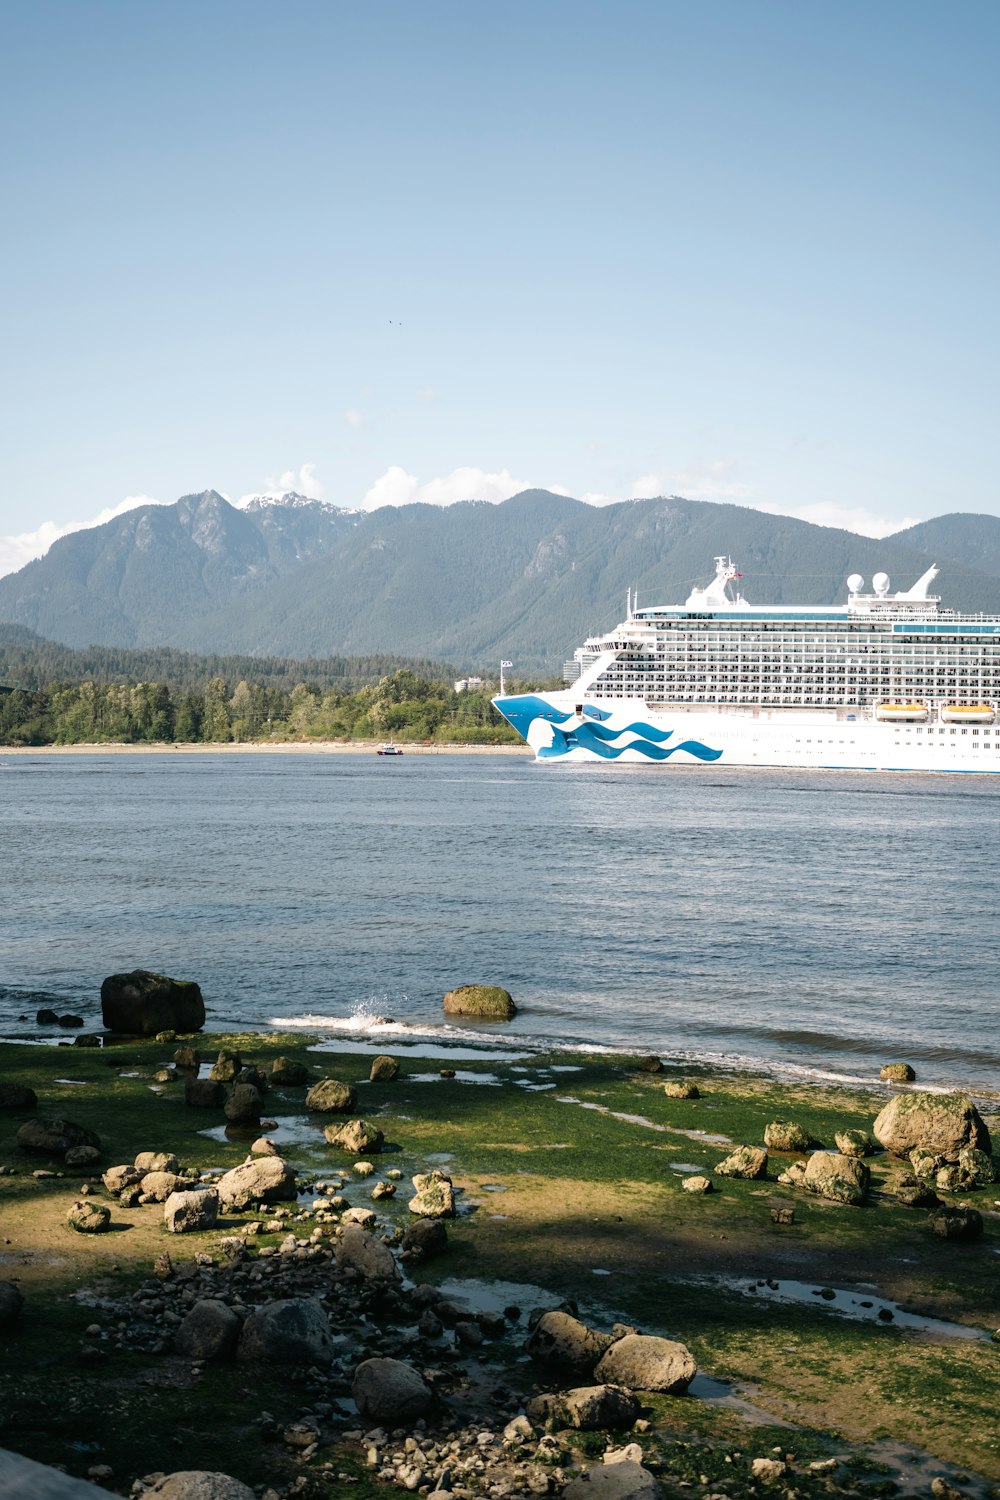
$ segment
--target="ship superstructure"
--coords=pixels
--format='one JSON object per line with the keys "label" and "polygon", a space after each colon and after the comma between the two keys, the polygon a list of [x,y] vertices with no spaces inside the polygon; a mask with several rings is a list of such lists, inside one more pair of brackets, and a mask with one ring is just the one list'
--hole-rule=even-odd
{"label": "ship superstructure", "polygon": [[625,618],[613,630],[589,637],[563,672],[568,687],[561,692],[496,698],[496,706],[543,759],[710,761],[764,765],[823,765],[880,769],[1000,770],[1000,617],[951,611],[929,592],[938,570],[933,566],[907,591],[890,593],[890,578],[877,572],[868,591],[857,573],[847,579],[847,603],[830,607],[750,605],[739,590],[741,576],[729,557],[719,556],[713,581],[692,591],[684,605],[637,607],[629,596]]}

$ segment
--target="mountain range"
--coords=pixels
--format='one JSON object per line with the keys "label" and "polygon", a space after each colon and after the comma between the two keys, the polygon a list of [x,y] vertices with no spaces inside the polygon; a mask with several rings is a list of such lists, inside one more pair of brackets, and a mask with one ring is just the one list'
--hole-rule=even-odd
{"label": "mountain range", "polygon": [[967,610],[1000,611],[1000,517],[960,513],[941,516],[880,540],[732,505],[668,497],[594,507],[563,495],[530,489],[498,505],[474,500],[445,507],[417,504],[363,513],[296,496],[261,497],[238,509],[209,489],[166,506],[147,505],[56,541],[45,556],[0,579],[0,620],[71,646],[166,647],[197,653],[296,658],[396,654],[485,668],[507,656],[519,671],[552,672],[587,635],[622,618],[627,587],[644,603],[683,602],[693,586],[711,579],[716,554],[732,555],[744,577],[740,587],[752,604],[830,604],[844,601],[847,575],[888,572],[894,588],[907,588],[936,560],[944,604]]}

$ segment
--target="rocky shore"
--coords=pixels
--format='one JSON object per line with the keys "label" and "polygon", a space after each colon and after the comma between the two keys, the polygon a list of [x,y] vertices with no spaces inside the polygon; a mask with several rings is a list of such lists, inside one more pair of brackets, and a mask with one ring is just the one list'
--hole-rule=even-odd
{"label": "rocky shore", "polygon": [[856,1096],[701,1071],[685,1077],[656,1059],[539,1059],[531,1065],[428,1066],[422,1059],[316,1054],[305,1037],[212,1038],[162,1032],[76,1049],[0,1046],[0,1342],[0,1445],[117,1493],[199,1500],[409,1492],[458,1497],[567,1496],[569,1500],[649,1500],[661,1496],[986,1495],[1000,1479],[997,1261],[1000,1190],[988,1115],[969,1099],[928,1094],[893,1074]]}

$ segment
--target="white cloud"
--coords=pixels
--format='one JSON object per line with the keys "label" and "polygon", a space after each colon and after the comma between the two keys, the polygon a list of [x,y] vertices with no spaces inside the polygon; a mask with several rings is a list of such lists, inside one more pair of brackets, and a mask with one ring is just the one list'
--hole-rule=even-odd
{"label": "white cloud", "polygon": [[435,478],[423,483],[399,466],[391,466],[368,490],[362,503],[365,509],[372,510],[389,505],[400,506],[412,503],[424,503],[444,506],[464,500],[477,499],[497,503],[531,486],[530,482],[515,479],[508,470],[490,473],[474,467],[456,468],[448,476]]}
{"label": "white cloud", "polygon": [[922,518],[905,516],[896,518],[879,515],[862,506],[845,506],[830,502],[818,502],[797,507],[783,507],[767,504],[750,502],[751,508],[770,514],[787,516],[821,526],[838,528],[875,539],[880,539],[919,523]]}
{"label": "white cloud", "polygon": [[89,520],[60,524],[46,520],[34,532],[0,536],[0,577],[16,571],[31,561],[44,555],[55,541],[68,534],[98,526],[140,506],[153,504],[158,505],[171,503],[145,495],[135,495],[127,497],[115,506],[105,508],[95,517]]}
{"label": "white cloud", "polygon": [[345,419],[348,425],[355,429],[359,428],[363,425],[364,419],[362,413],[356,409],[350,408],[345,413]]}
{"label": "white cloud", "polygon": [[650,473],[637,478],[630,489],[630,499],[643,499],[674,495],[692,499],[748,501],[753,492],[753,487],[734,478],[735,463],[731,460],[716,460],[709,463],[693,463],[670,475]]}
{"label": "white cloud", "polygon": [[278,498],[293,491],[309,499],[324,500],[326,495],[325,485],[315,476],[316,463],[304,463],[298,471],[289,470],[267,477],[264,489],[244,496],[236,503],[243,507],[251,500],[261,495]]}

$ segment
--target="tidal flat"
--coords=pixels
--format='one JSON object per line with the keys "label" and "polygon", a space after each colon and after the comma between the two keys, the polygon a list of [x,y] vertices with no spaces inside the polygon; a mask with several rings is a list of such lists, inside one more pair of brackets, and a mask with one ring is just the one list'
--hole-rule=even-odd
{"label": "tidal flat", "polygon": [[[261,1128],[227,1129],[222,1111],[186,1105],[183,1077],[167,1078],[176,1043],[119,1041],[97,1048],[0,1044],[0,1078],[32,1086],[38,1105],[0,1113],[0,1277],[25,1297],[21,1315],[0,1334],[0,1447],[52,1464],[124,1495],[148,1473],[205,1468],[294,1495],[385,1494],[350,1396],[352,1363],[377,1351],[429,1371],[436,1404],[418,1438],[511,1421],[532,1395],[572,1385],[525,1355],[531,1308],[573,1304],[587,1326],[606,1331],[617,1323],[684,1343],[700,1371],[688,1395],[644,1395],[640,1431],[607,1442],[638,1441],[665,1495],[755,1493],[749,1461],[765,1457],[789,1465],[774,1493],[929,1494],[935,1479],[962,1494],[1000,1496],[1000,1183],[940,1198],[980,1210],[985,1233],[964,1244],[934,1234],[927,1209],[904,1208],[893,1192],[909,1165],[881,1152],[869,1158],[871,1193],[859,1208],[821,1198],[776,1180],[798,1157],[771,1151],[765,1179],[721,1177],[716,1167],[738,1145],[761,1145],[769,1122],[794,1120],[827,1148],[844,1129],[867,1131],[892,1091],[785,1084],[760,1076],[693,1067],[646,1073],[636,1057],[563,1055],[508,1061],[463,1059],[458,1077],[402,1052],[395,1081],[369,1082],[372,1054],[330,1052],[299,1033],[190,1037],[207,1068],[222,1049],[265,1071],[279,1055],[305,1065],[309,1079],[338,1078],[356,1089],[355,1114],[378,1125],[386,1141],[367,1176],[323,1138],[330,1117],[306,1109],[306,1085],[269,1088]],[[403,1260],[404,1284],[427,1284],[474,1313],[519,1309],[481,1343],[463,1347],[447,1326],[429,1341],[363,1293],[331,1373],[187,1359],[173,1350],[172,1334],[196,1287],[210,1296],[235,1256],[249,1282],[282,1267],[320,1273],[348,1208],[375,1210],[380,1232],[396,1244],[410,1222],[411,1176],[437,1169],[452,1177],[457,1203],[444,1256]],[[202,1180],[239,1165],[262,1133],[298,1173],[298,1200],[257,1213],[225,1213],[212,1230],[169,1234],[162,1203],[121,1203],[103,1186],[102,1172],[145,1151],[170,1153]],[[100,1163],[80,1170],[21,1151],[17,1130],[32,1117],[67,1117],[100,1137]],[[595,1432],[561,1431],[551,1494],[574,1463],[600,1461],[606,1438]],[[82,1194],[112,1210],[108,1232],[84,1236],[69,1227],[66,1215]],[[311,1446],[281,1438],[307,1416],[318,1431]],[[664,1082],[694,1082],[699,1098],[668,1097]],[[981,1112],[997,1141],[996,1100],[977,1100]],[[469,1493],[519,1493],[491,1487],[489,1467]],[[692,1174],[711,1178],[712,1192],[684,1190]],[[378,1182],[395,1182],[395,1196],[371,1200]]]}

